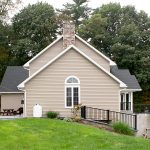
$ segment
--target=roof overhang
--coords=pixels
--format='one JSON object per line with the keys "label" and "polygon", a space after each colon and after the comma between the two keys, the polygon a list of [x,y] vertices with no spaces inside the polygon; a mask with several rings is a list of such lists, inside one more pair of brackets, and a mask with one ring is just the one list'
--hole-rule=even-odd
{"label": "roof overhang", "polygon": [[26,69],[29,69],[29,64],[42,54],[56,43],[60,40],[61,40],[63,36],[61,36],[58,38],[53,42],[45,48],[35,56],[26,63],[25,63],[23,67]]}
{"label": "roof overhang", "polygon": [[[93,50],[98,54],[108,61],[112,67],[113,66],[117,64],[116,63],[106,56],[91,45],[87,42],[77,35],[74,36],[78,39]],[[25,63],[23,67],[26,69],[29,69],[29,64],[37,58],[42,54],[56,43],[64,37],[62,36],[61,36],[58,38],[53,42],[45,48],[35,56],[26,63]]]}
{"label": "roof overhang", "polygon": [[0,92],[0,94],[20,94],[25,92]]}
{"label": "roof overhang", "polygon": [[93,64],[100,69],[105,73],[111,77],[112,78],[119,83],[121,88],[127,88],[127,85],[117,78],[112,74],[105,69],[94,61],[94,60],[89,57],[84,53],[76,47],[74,45],[70,45],[70,46],[60,53],[54,58],[41,68],[36,72],[33,74],[28,78],[20,84],[17,86],[19,90],[23,90],[25,86],[25,84],[29,81],[34,77],[48,66],[51,64],[67,52],[71,49],[73,48],[73,49],[79,53]]}
{"label": "roof overhang", "polygon": [[124,89],[120,90],[120,92],[138,92],[143,90],[141,89]]}
{"label": "roof overhang", "polygon": [[95,48],[87,42],[77,35],[74,36],[81,41],[86,45],[93,50],[98,54],[108,61],[109,62],[111,66],[116,66],[117,64],[109,58]]}

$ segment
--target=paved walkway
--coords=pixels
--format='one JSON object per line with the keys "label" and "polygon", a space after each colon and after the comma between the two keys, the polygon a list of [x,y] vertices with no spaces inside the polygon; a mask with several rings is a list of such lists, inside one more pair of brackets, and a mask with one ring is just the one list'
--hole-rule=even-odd
{"label": "paved walkway", "polygon": [[22,114],[21,116],[19,115],[15,115],[17,116],[0,116],[0,120],[10,120],[14,119],[23,118]]}

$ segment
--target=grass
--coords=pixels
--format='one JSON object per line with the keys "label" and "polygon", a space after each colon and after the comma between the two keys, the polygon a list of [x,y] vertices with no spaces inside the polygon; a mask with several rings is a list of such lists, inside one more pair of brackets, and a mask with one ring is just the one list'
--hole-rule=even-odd
{"label": "grass", "polygon": [[122,135],[117,134],[113,133],[100,129],[89,126],[71,122],[67,122],[59,120],[43,119],[36,119],[30,118],[32,119],[5,120],[0,120],[0,150],[150,150],[150,141],[140,138]]}
{"label": "grass", "polygon": [[113,123],[112,126],[115,132],[122,134],[129,135],[134,135],[134,132],[127,124],[119,122],[115,122],[117,123]]}

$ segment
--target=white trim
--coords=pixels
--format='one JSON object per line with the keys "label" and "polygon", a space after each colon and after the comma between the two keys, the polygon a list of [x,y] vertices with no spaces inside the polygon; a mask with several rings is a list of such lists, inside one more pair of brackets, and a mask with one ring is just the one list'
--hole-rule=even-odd
{"label": "white trim", "polygon": [[24,117],[28,116],[26,114],[26,91],[24,91],[24,108],[23,113],[23,117]]}
{"label": "white trim", "polygon": [[25,63],[23,67],[27,69],[28,67],[29,69],[29,64],[34,60],[37,58],[51,47],[61,39],[62,39],[63,36],[61,36],[58,38],[53,42],[45,48],[31,59],[26,63]]}
{"label": "white trim", "polygon": [[67,83],[67,80],[70,78],[74,78],[79,81],[77,82],[79,83],[72,83],[74,85],[80,84],[80,82],[79,78],[73,75],[70,76],[65,79],[65,83],[66,85],[69,84],[70,86],[71,83]]}
{"label": "white trim", "polygon": [[21,94],[25,92],[0,92],[0,93],[5,94]]}
{"label": "white trim", "polygon": [[[61,36],[58,38],[53,42],[45,48],[31,59],[26,63],[24,64],[24,68],[27,68],[25,69],[29,68],[29,64],[37,58],[42,54],[56,43],[61,39],[64,37],[62,36]],[[81,41],[93,50],[104,58],[108,61],[109,61],[111,66],[113,66],[117,64],[114,62],[106,56],[91,45],[87,42],[77,35],[74,36]]]}
{"label": "white trim", "polygon": [[[119,111],[133,111],[133,107],[132,109],[133,105],[133,95],[132,94],[134,93],[130,92],[121,92],[120,94],[120,98],[122,94],[123,96],[123,98],[124,108],[125,106],[124,110],[119,109],[121,110]],[[127,95],[128,93],[128,99],[129,97],[128,101],[129,100],[128,102],[130,103],[130,109],[128,110],[126,109],[127,99],[126,100]],[[120,103],[121,105],[121,101],[120,99]]]}
{"label": "white trim", "polygon": [[118,109],[120,113],[121,109],[121,94],[119,90],[118,91],[119,96],[118,94],[119,99],[119,103],[118,101],[119,105],[118,104],[119,109]]}
{"label": "white trim", "polygon": [[20,88],[19,89],[25,88],[24,87],[25,83],[26,83],[39,73],[44,70],[44,69],[55,61],[67,52],[72,48],[82,55],[83,56],[97,67],[107,74],[112,78],[118,82],[119,84],[120,82],[120,87],[122,88],[126,88],[127,86],[127,85],[117,78],[112,74],[106,70],[101,66],[98,64],[93,60],[81,51],[76,47],[74,45],[70,45],[70,46],[60,53],[54,58],[42,67],[28,78],[16,87]]}
{"label": "white trim", "polygon": [[142,91],[142,89],[124,89],[120,90],[120,92],[131,92]]}
{"label": "white trim", "polygon": [[[65,108],[73,108],[74,107],[73,96],[73,88],[76,88],[77,86],[78,90],[78,104],[82,103],[80,101],[80,85],[65,85]],[[67,88],[71,88],[72,92],[72,106],[67,106],[67,104],[66,97],[67,99],[66,94],[66,90]]]}
{"label": "white trim", "polygon": [[87,42],[77,35],[74,36],[81,41],[93,50],[104,58],[108,61],[109,61],[111,66],[115,66],[116,64],[116,63],[102,53],[95,48]]}
{"label": "white trim", "polygon": [[131,100],[130,99],[131,103],[131,110],[133,113],[133,92],[130,92],[130,96]]}

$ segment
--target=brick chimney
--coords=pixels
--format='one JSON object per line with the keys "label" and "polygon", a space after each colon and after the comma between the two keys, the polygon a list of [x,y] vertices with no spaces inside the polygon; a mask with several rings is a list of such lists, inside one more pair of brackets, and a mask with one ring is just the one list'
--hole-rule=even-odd
{"label": "brick chimney", "polygon": [[75,26],[73,22],[66,21],[68,22],[64,22],[63,25],[63,49],[65,49],[71,45],[74,45],[75,43]]}

